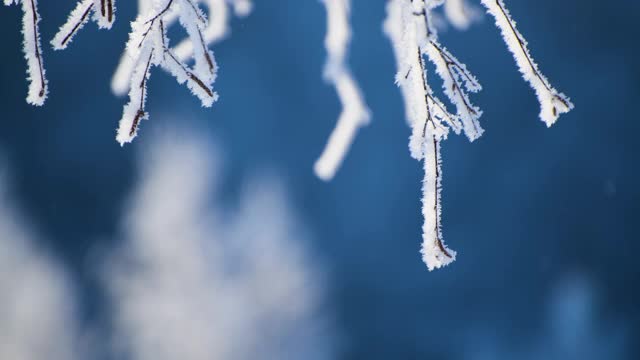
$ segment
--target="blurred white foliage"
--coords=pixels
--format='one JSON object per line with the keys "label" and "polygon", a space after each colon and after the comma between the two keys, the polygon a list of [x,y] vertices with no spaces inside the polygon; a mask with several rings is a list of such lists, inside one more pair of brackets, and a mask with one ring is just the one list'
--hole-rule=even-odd
{"label": "blurred white foliage", "polygon": [[75,357],[76,322],[74,311],[74,301],[69,280],[64,270],[43,250],[38,247],[38,238],[30,232],[8,197],[2,173],[0,177],[0,359],[39,360],[69,360]]}
{"label": "blurred white foliage", "polygon": [[330,136],[326,147],[314,166],[314,170],[317,176],[324,180],[332,179],[343,160],[354,138],[359,127],[369,123],[370,115],[360,90],[347,64],[348,47],[351,39],[351,32],[349,19],[350,11],[350,0],[321,0],[325,5],[327,13],[327,33],[325,39],[325,45],[328,55],[324,73],[325,79],[335,87],[343,107],[335,128]]}
{"label": "blurred white foliage", "polygon": [[140,158],[142,177],[137,185],[122,220],[125,243],[106,257],[103,284],[110,296],[114,327],[99,333],[86,332],[76,317],[71,279],[67,277],[64,268],[37,247],[38,239],[29,232],[8,199],[0,175],[0,359],[39,360],[70,360],[104,356],[100,351],[106,349],[104,336],[111,333],[115,341],[112,356],[134,360],[265,359],[301,359],[322,360],[334,358],[336,333],[324,307],[324,275],[316,258],[309,256],[304,242],[305,232],[288,206],[284,189],[274,177],[260,177],[245,187],[238,206],[231,210],[212,206],[213,190],[217,188],[218,167],[212,165],[213,149],[194,135],[179,136],[180,130],[155,140]]}
{"label": "blurred white foliage", "polygon": [[119,350],[137,360],[190,359],[329,359],[333,351],[329,320],[321,313],[322,277],[313,261],[304,251],[301,233],[284,199],[283,190],[272,178],[259,178],[243,192],[239,207],[229,215],[222,209],[210,207],[213,193],[216,188],[218,168],[211,165],[213,151],[204,143],[190,136],[183,137],[172,130],[171,135],[155,141],[140,158],[142,176],[130,201],[129,210],[125,213],[123,225],[125,244],[111,259],[106,283],[112,297],[116,342]]}
{"label": "blurred white foliage", "polygon": [[468,3],[467,0],[446,0],[444,3],[444,10],[447,20],[455,27],[460,30],[465,30],[475,21],[481,17],[480,11],[474,6]]}

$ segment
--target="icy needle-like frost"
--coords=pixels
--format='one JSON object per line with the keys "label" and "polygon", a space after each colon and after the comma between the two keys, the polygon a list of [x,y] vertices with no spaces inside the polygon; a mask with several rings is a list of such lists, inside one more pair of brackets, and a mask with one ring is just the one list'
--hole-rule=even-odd
{"label": "icy needle-like frost", "polygon": [[93,12],[93,18],[99,28],[110,29],[115,21],[115,0],[82,0],[77,3],[76,7],[70,14],[65,24],[64,23],[51,41],[52,46],[56,50],[61,50],[67,48],[77,32],[88,22]]}
{"label": "icy needle-like frost", "polygon": [[543,122],[549,127],[555,123],[560,114],[569,112],[574,107],[569,98],[552,87],[547,79],[540,71],[537,65],[530,54],[527,42],[517,29],[515,22],[511,17],[502,0],[482,0],[482,4],[486,7],[488,11],[495,19],[497,27],[500,29],[505,42],[508,48],[513,55],[520,71],[524,78],[533,88],[540,103],[541,108],[539,116]]}
{"label": "icy needle-like frost", "polygon": [[423,197],[422,200],[422,213],[424,218],[423,231],[423,240],[421,252],[424,261],[430,271],[447,265],[454,261],[456,257],[456,252],[447,247],[442,239],[441,222],[441,168],[440,141],[437,134],[433,130],[430,125],[426,131],[425,138],[430,141],[425,141],[423,146],[424,156],[424,178],[422,188]]}
{"label": "icy needle-like frost", "polygon": [[[156,0],[153,7],[148,14],[140,15],[132,24],[132,28],[127,45],[127,53],[132,59],[134,69],[129,82],[129,102],[124,108],[122,117],[120,121],[116,139],[122,145],[133,140],[137,134],[141,120],[148,118],[145,106],[147,91],[147,82],[152,67],[160,66],[174,76],[179,84],[185,83],[192,93],[199,98],[204,107],[210,107],[218,96],[210,87],[215,79],[217,68],[213,54],[207,47],[203,40],[202,29],[206,27],[207,21],[203,14],[194,2],[190,0]],[[164,19],[174,11],[189,34],[191,41],[197,44],[195,53],[196,59],[194,69],[189,68],[186,64],[180,61],[169,46]]]}
{"label": "icy needle-like frost", "polygon": [[[249,0],[191,0],[189,6],[197,6],[203,2],[208,10],[208,20],[205,29],[200,28],[203,37],[194,43],[191,36],[188,37],[175,46],[173,51],[177,59],[181,62],[185,62],[194,56],[194,44],[199,46],[202,49],[201,43],[204,42],[208,46],[216,43],[228,36],[230,27],[229,26],[230,18],[228,8],[232,7],[236,15],[240,17],[245,17],[252,11],[252,2]],[[119,96],[125,95],[129,90],[130,79],[135,65],[133,60],[125,51],[122,55],[118,66],[111,80],[111,88],[113,93]],[[147,14],[152,6],[151,0],[138,0],[138,13],[141,15]],[[164,18],[164,26],[168,28],[177,20],[179,15],[175,12],[169,11]]]}
{"label": "icy needle-like frost", "polygon": [[22,25],[23,41],[23,50],[27,64],[27,71],[29,84],[28,93],[26,100],[30,105],[40,106],[44,104],[48,94],[48,83],[45,74],[40,41],[39,26],[40,18],[37,8],[37,0],[4,0],[4,4],[8,6],[12,4],[21,4],[23,13]]}

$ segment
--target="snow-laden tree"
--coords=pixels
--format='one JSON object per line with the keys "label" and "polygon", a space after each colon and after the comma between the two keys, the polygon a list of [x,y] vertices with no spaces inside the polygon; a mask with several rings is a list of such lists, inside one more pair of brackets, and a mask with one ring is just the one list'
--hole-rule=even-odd
{"label": "snow-laden tree", "polygon": [[[478,9],[464,0],[387,0],[387,15],[383,29],[391,41],[397,64],[396,82],[403,96],[407,121],[412,130],[409,146],[412,157],[423,162],[425,174],[423,182],[423,259],[430,270],[446,265],[455,260],[456,252],[448,248],[442,239],[441,212],[441,183],[442,179],[440,146],[451,130],[456,134],[464,133],[470,141],[477,140],[484,132],[478,121],[483,112],[471,102],[470,94],[480,91],[482,87],[474,75],[438,39],[438,31],[434,20],[444,18],[456,28],[465,29],[480,15]],[[246,16],[252,9],[251,0],[138,0],[139,15],[132,24],[127,45],[111,84],[113,92],[118,95],[129,94],[129,102],[125,105],[116,138],[121,145],[132,141],[137,134],[141,120],[149,118],[146,108],[147,86],[153,67],[161,67],[175,77],[178,83],[186,85],[205,107],[210,107],[219,97],[212,87],[218,68],[209,46],[228,35],[228,12],[231,7],[237,16]],[[358,129],[369,122],[370,114],[363,94],[349,68],[347,58],[351,38],[350,15],[350,0],[320,0],[326,8],[327,26],[325,45],[328,55],[324,71],[324,79],[334,86],[342,106],[342,112],[322,154],[314,166],[315,173],[325,181],[333,178],[353,141]],[[494,20],[524,79],[531,85],[540,103],[539,117],[549,127],[563,114],[574,108],[568,97],[553,88],[531,56],[528,45],[502,0],[479,0]],[[24,50],[28,64],[29,92],[27,102],[41,106],[48,93],[39,41],[37,0],[4,0],[4,4],[21,3],[23,10]],[[80,0],[51,42],[55,49],[65,49],[79,30],[92,18],[100,28],[111,28],[115,20],[115,0]],[[428,62],[432,63],[444,94],[454,111],[434,95],[426,70]],[[186,31],[189,37],[173,48],[170,44],[166,30],[177,21]],[[208,9],[208,16],[199,8],[203,3]],[[192,57],[195,61],[192,67],[187,63]]]}

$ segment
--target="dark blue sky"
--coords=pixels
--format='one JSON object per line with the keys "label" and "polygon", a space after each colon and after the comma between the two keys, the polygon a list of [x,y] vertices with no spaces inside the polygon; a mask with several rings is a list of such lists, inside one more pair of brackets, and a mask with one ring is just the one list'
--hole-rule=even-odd
{"label": "dark blue sky", "polygon": [[[0,94],[0,146],[9,163],[14,197],[49,241],[48,245],[70,268],[83,285],[87,321],[102,312],[87,257],[115,232],[124,200],[136,175],[135,154],[154,130],[167,124],[198,129],[216,140],[225,157],[223,202],[233,203],[244,180],[261,169],[275,169],[287,182],[295,206],[316,239],[313,249],[330,268],[331,298],[338,322],[349,340],[342,359],[459,359],[463,335],[475,331],[519,344],[541,328],[549,295],[566,277],[579,274],[595,284],[601,301],[597,316],[621,319],[630,339],[640,337],[639,272],[636,257],[639,252],[640,174],[637,168],[637,100],[640,93],[640,52],[637,46],[639,3],[629,0],[610,5],[598,0],[536,1],[511,1],[507,3],[543,72],[557,88],[570,96],[577,107],[549,130],[537,117],[538,105],[532,90],[523,82],[490,17],[465,32],[449,30],[440,39],[479,78],[485,89],[472,99],[483,109],[484,137],[470,145],[463,137],[450,137],[443,145],[444,177],[444,237],[459,254],[458,262],[443,270],[429,273],[418,252],[421,239],[420,190],[422,166],[410,157],[407,146],[409,133],[399,92],[393,83],[395,66],[390,44],[381,31],[386,8],[383,1],[353,0],[353,45],[350,63],[373,113],[371,125],[361,131],[335,180],[326,184],[315,178],[311,170],[340,111],[334,89],[322,82],[325,20],[322,5],[316,0],[258,0],[250,17],[233,21],[231,37],[213,48],[221,69],[215,86],[221,98],[211,109],[203,109],[190,93],[161,71],[152,74],[148,107],[152,121],[145,122],[135,142],[122,148],[115,142],[115,130],[125,101],[110,94],[109,81],[123,48],[134,12],[134,2],[119,2],[117,23],[112,31],[98,31],[94,25],[85,27],[67,51],[54,53],[47,45],[44,53],[51,95],[42,109],[25,104],[26,87],[19,29],[21,13],[17,7],[2,8],[0,31],[4,37]],[[42,37],[46,45],[73,5],[42,1],[40,5]],[[636,344],[630,343],[629,360],[640,355]]]}

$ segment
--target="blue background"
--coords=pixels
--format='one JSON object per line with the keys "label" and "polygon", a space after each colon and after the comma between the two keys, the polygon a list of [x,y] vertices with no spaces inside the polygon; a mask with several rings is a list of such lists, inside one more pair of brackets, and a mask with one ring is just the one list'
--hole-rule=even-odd
{"label": "blue background", "polygon": [[350,63],[373,115],[371,125],[361,131],[335,180],[326,184],[313,176],[312,165],[324,145],[341,108],[333,88],[323,82],[325,11],[316,0],[258,0],[250,17],[232,22],[232,37],[213,47],[221,71],[215,86],[221,97],[212,109],[201,109],[197,100],[160,70],[152,74],[148,107],[151,120],[144,123],[135,142],[122,148],[113,139],[125,100],[111,95],[109,84],[135,13],[135,2],[120,1],[116,26],[108,33],[88,24],[66,51],[54,53],[47,44],[75,2],[41,1],[40,9],[45,61],[51,95],[42,109],[27,105],[18,7],[2,8],[0,25],[4,46],[0,76],[0,145],[11,167],[13,194],[39,230],[50,238],[48,247],[67,264],[82,285],[83,317],[88,322],[100,317],[104,311],[91,268],[90,253],[116,234],[119,216],[136,174],[136,152],[164,122],[209,133],[223,151],[225,165],[222,202],[233,202],[244,179],[264,168],[274,168],[284,177],[295,207],[314,235],[313,252],[327,264],[330,274],[330,301],[346,340],[341,359],[459,359],[479,339],[490,336],[516,348],[544,328],[550,293],[574,276],[587,278],[598,290],[597,318],[617,320],[627,341],[621,358],[639,359],[640,318],[638,254],[640,199],[636,141],[640,128],[637,114],[640,80],[637,20],[640,15],[640,3],[629,0],[610,3],[593,0],[508,1],[508,5],[541,68],[556,87],[570,96],[577,107],[549,130],[537,117],[538,105],[532,90],[523,82],[490,17],[463,32],[451,29],[440,36],[443,43],[478,76],[485,89],[472,99],[485,111],[481,120],[487,133],[473,144],[453,135],[443,144],[444,178],[443,226],[446,242],[459,253],[458,261],[444,270],[428,273],[418,252],[421,239],[420,188],[423,167],[408,155],[408,135],[402,102],[394,81],[395,65],[390,45],[381,28],[386,9],[383,1],[353,0],[354,35]]}

